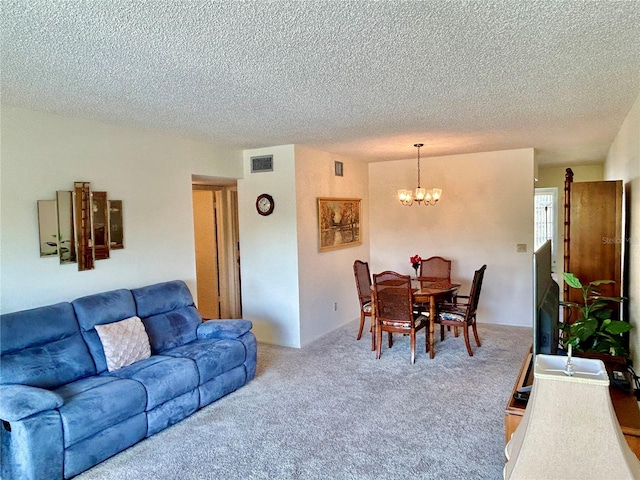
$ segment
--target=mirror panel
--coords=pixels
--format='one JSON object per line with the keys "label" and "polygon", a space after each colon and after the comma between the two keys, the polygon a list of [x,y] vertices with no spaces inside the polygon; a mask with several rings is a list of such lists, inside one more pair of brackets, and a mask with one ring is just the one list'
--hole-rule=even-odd
{"label": "mirror panel", "polygon": [[58,236],[57,213],[57,204],[55,200],[38,200],[37,204],[38,210],[39,237],[40,251],[40,257],[58,256]]}
{"label": "mirror panel", "polygon": [[78,270],[81,271],[93,269],[95,259],[94,254],[92,216],[90,182],[74,182],[74,209],[76,240],[78,264]]}
{"label": "mirror panel", "polygon": [[120,249],[124,248],[123,221],[123,215],[122,200],[108,200],[109,210],[109,223],[110,249]]}
{"label": "mirror panel", "polygon": [[93,226],[93,241],[95,253],[95,260],[109,259],[109,217],[107,196],[107,192],[92,192],[91,196],[92,200]]}
{"label": "mirror panel", "polygon": [[57,191],[57,210],[58,232],[58,252],[61,264],[76,263],[77,259],[75,245],[75,239],[73,215],[73,193],[69,191]]}

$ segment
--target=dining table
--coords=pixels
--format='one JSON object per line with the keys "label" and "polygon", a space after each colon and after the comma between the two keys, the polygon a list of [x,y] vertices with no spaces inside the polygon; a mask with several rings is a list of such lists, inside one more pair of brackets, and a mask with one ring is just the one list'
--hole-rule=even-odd
{"label": "dining table", "polygon": [[430,277],[416,277],[420,283],[420,287],[413,290],[413,295],[414,303],[420,305],[428,305],[429,309],[429,328],[428,335],[429,355],[432,360],[435,355],[435,349],[434,345],[435,341],[434,330],[435,320],[437,313],[437,303],[443,301],[449,301],[454,297],[460,286],[460,284],[451,283],[448,279],[433,279]]}
{"label": "dining table", "polygon": [[[412,288],[414,304],[421,307],[428,305],[429,313],[428,345],[430,358],[433,359],[435,355],[435,349],[434,345],[435,341],[434,330],[435,320],[437,313],[437,303],[443,301],[451,301],[459,289],[460,284],[452,283],[447,278],[425,277],[418,277],[412,280],[412,284],[417,286]],[[375,309],[375,292],[374,285],[371,285],[372,299],[372,351],[376,349],[376,335],[377,323]]]}

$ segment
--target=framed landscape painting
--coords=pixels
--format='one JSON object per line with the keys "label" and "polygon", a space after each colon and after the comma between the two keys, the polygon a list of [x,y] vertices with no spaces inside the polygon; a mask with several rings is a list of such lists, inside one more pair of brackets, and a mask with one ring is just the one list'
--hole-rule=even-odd
{"label": "framed landscape painting", "polygon": [[360,224],[361,212],[361,199],[329,198],[318,198],[318,221],[319,243],[319,251],[324,251],[353,246],[362,244]]}

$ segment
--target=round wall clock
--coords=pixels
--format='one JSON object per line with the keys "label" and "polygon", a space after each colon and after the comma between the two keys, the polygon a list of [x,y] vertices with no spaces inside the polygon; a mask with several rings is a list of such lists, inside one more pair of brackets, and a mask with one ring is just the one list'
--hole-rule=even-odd
{"label": "round wall clock", "polygon": [[257,197],[256,204],[256,208],[259,214],[265,216],[270,215],[273,211],[275,206],[274,201],[272,196],[267,194],[262,194]]}

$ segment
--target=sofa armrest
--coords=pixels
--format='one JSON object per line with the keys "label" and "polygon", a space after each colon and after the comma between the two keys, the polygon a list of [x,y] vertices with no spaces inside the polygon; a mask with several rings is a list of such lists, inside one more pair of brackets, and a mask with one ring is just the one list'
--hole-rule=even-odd
{"label": "sofa armrest", "polygon": [[197,337],[200,339],[209,339],[213,338],[226,339],[235,339],[240,337],[251,330],[252,326],[252,322],[247,320],[237,319],[239,320],[208,320],[198,326],[197,333]]}
{"label": "sofa armrest", "polygon": [[35,414],[48,410],[56,409],[64,404],[63,398],[59,395],[51,391],[45,389],[24,385],[13,384],[9,385],[0,385],[0,419],[11,422],[16,422]]}

